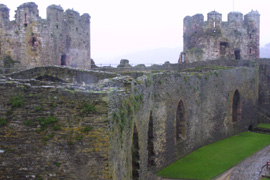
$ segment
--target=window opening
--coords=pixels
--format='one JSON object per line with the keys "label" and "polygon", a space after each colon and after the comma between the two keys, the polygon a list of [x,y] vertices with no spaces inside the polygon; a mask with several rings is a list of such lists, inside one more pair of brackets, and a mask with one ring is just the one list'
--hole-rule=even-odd
{"label": "window opening", "polygon": [[252,48],[249,48],[249,54],[253,53],[252,52]]}
{"label": "window opening", "polygon": [[228,43],[226,42],[220,42],[220,55],[223,56],[226,54],[226,50],[228,46]]}
{"label": "window opening", "polygon": [[132,179],[134,180],[138,180],[139,178],[140,165],[139,163],[140,159],[139,152],[139,147],[138,134],[136,126],[134,126],[133,138],[132,153]]}
{"label": "window opening", "polygon": [[233,97],[232,117],[232,121],[235,122],[239,122],[241,119],[241,105],[240,98],[240,94],[238,90],[236,90]]}
{"label": "window opening", "polygon": [[178,142],[185,139],[186,137],[186,129],[185,114],[185,110],[184,105],[182,100],[180,100],[177,107],[176,118],[175,130],[176,132],[175,136],[176,142]]}
{"label": "window opening", "polygon": [[152,111],[150,111],[149,123],[148,132],[148,167],[151,167],[155,165],[154,160],[155,153],[154,152],[154,148],[153,141],[154,137],[153,130],[153,122]]}
{"label": "window opening", "polygon": [[213,22],[213,26],[215,29],[216,25],[216,22]]}
{"label": "window opening", "polygon": [[24,26],[27,27],[28,23],[28,15],[29,14],[25,13],[25,17],[23,18],[25,18],[24,22]]}
{"label": "window opening", "polygon": [[240,50],[235,50],[234,52],[235,58],[236,60],[240,60],[241,58],[240,54]]}
{"label": "window opening", "polygon": [[185,53],[182,53],[181,56],[181,60],[183,64],[185,61]]}

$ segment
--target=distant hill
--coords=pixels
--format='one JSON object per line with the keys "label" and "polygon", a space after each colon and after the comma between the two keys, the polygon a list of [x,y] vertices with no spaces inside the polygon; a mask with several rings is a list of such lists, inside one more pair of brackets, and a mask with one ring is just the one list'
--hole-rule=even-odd
{"label": "distant hill", "polygon": [[260,48],[260,57],[263,58],[270,58],[270,43],[267,44],[263,47]]}

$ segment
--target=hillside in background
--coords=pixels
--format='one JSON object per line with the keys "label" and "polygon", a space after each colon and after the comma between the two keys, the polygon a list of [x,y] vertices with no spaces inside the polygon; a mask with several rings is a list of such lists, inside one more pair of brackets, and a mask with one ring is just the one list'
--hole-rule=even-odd
{"label": "hillside in background", "polygon": [[260,57],[263,58],[270,58],[270,43],[267,44],[263,47],[260,48]]}

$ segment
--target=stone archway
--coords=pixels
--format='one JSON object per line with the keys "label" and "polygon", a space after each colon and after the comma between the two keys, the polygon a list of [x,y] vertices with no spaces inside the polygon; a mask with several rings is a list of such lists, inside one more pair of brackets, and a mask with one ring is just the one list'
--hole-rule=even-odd
{"label": "stone archway", "polygon": [[137,180],[139,179],[140,163],[139,165],[140,160],[139,149],[138,132],[136,126],[134,126],[133,136],[132,153],[132,178],[133,180]]}
{"label": "stone archway", "polygon": [[238,90],[237,89],[234,93],[233,99],[232,114],[232,122],[239,122],[241,119],[241,105],[240,94]]}
{"label": "stone archway", "polygon": [[155,158],[154,147],[153,141],[154,139],[153,126],[153,122],[152,111],[150,111],[149,123],[148,130],[148,148],[147,146],[148,152],[148,167],[153,167],[155,165],[154,158]]}
{"label": "stone archway", "polygon": [[182,100],[180,100],[177,107],[175,122],[175,141],[178,142],[184,140],[186,137],[186,127],[185,112],[185,108]]}

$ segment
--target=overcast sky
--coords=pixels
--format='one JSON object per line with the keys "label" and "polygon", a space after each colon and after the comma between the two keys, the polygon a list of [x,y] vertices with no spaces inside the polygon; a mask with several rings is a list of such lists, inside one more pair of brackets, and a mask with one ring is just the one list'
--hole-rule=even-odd
{"label": "overcast sky", "polygon": [[[110,59],[117,57],[121,57],[125,58],[125,54],[134,53],[142,51],[165,48],[179,49],[179,52],[174,54],[175,58],[171,62],[177,62],[178,56],[182,50],[183,42],[183,18],[188,15],[192,16],[198,13],[204,14],[205,20],[208,12],[215,10],[223,14],[223,21],[227,21],[227,14],[233,10],[241,12],[245,15],[252,10],[258,10],[261,15],[261,47],[270,42],[270,0],[184,0],[186,1],[178,0],[87,0],[32,0],[38,5],[41,18],[46,18],[46,9],[49,5],[54,4],[61,5],[64,10],[69,9],[73,9],[77,11],[81,14],[86,13],[90,14],[91,18],[91,57],[97,62],[109,63]],[[14,12],[18,6],[28,1],[14,0],[0,0],[0,3],[7,5],[10,10],[10,20],[14,19]]]}

